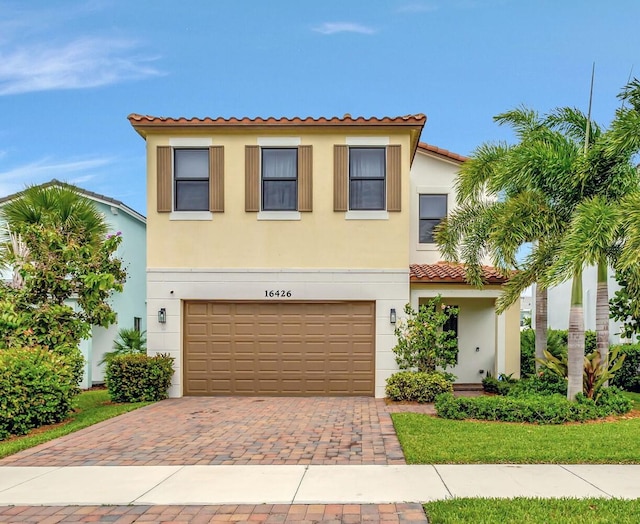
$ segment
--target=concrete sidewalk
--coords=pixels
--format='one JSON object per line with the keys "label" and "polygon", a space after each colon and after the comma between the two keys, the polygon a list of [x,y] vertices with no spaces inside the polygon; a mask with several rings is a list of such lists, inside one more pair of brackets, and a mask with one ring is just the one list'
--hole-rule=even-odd
{"label": "concrete sidewalk", "polygon": [[189,505],[242,504],[355,504],[409,502],[423,502],[454,497],[601,497],[640,498],[640,465],[399,465],[327,466],[317,465],[241,466],[158,466],[0,467],[0,505],[65,506],[89,505]]}

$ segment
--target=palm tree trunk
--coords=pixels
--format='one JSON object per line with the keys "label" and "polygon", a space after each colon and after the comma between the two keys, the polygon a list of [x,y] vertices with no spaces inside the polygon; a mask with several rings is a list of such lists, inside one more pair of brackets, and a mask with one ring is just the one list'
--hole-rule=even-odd
{"label": "palm tree trunk", "polygon": [[[608,368],[609,340],[609,306],[608,285],[607,281],[608,275],[608,268],[606,262],[601,260],[598,264],[597,290],[596,297],[596,335],[597,349],[601,358],[602,365]],[[603,385],[608,387],[608,381]]]}
{"label": "palm tree trunk", "polygon": [[582,271],[578,271],[573,277],[568,336],[568,382],[567,397],[570,401],[575,399],[576,394],[583,391],[584,351],[585,344],[582,286]]}
{"label": "palm tree trunk", "polygon": [[540,364],[537,359],[544,359],[544,351],[547,347],[547,289],[536,283],[535,300],[535,359],[536,357],[535,368],[539,372]]}

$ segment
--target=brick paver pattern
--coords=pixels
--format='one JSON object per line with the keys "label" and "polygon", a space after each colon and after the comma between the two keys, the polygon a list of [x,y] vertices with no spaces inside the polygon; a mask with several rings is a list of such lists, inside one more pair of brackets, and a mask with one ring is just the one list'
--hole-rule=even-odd
{"label": "brick paver pattern", "polygon": [[[162,401],[0,460],[0,466],[68,466],[165,465],[255,465],[306,464],[323,465],[404,464],[405,460],[391,421],[390,412],[404,410],[403,406],[387,406],[384,400],[362,397],[329,398],[211,397],[189,397]],[[427,412],[433,407],[412,405],[407,410]]]}
{"label": "brick paver pattern", "polygon": [[264,505],[175,506],[70,506],[66,507],[52,506],[29,507],[25,506],[0,507],[0,524],[19,523],[30,523],[47,524],[88,522],[125,524],[147,522],[197,524],[227,522],[259,524],[286,523],[310,524],[369,523],[399,524],[403,523],[428,523],[427,519],[420,504],[342,505],[319,504],[315,505]]}

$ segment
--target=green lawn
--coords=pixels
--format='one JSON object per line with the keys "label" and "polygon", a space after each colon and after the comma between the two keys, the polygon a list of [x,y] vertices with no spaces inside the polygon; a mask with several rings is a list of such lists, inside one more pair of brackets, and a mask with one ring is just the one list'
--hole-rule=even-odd
{"label": "green lawn", "polygon": [[493,523],[500,524],[514,523],[523,524],[581,524],[585,523],[594,524],[635,524],[640,522],[640,499],[632,500],[608,499],[544,499],[526,498],[504,499],[480,499],[458,498],[424,504],[424,507],[431,524],[489,524]]}
{"label": "green lawn", "polygon": [[34,430],[26,436],[14,437],[4,441],[0,441],[0,459],[23,450],[65,435],[92,425],[102,421],[136,409],[151,403],[145,402],[125,404],[114,404],[110,402],[107,390],[92,390],[83,392],[77,397],[77,408],[67,421],[51,426],[45,426]]}
{"label": "green lawn", "polygon": [[[530,424],[450,420],[414,413],[394,413],[392,418],[407,461],[411,464],[512,463],[585,463],[640,464],[640,418],[631,418],[580,424],[554,425],[534,425]],[[629,394],[639,407],[640,394]]]}

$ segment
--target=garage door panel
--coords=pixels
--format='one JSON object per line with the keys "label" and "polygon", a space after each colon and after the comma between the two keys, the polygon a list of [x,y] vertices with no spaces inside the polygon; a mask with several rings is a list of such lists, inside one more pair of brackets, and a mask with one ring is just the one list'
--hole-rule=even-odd
{"label": "garage door panel", "polygon": [[184,303],[184,395],[373,395],[375,370],[374,358],[375,324],[375,304],[371,302],[193,302]]}

